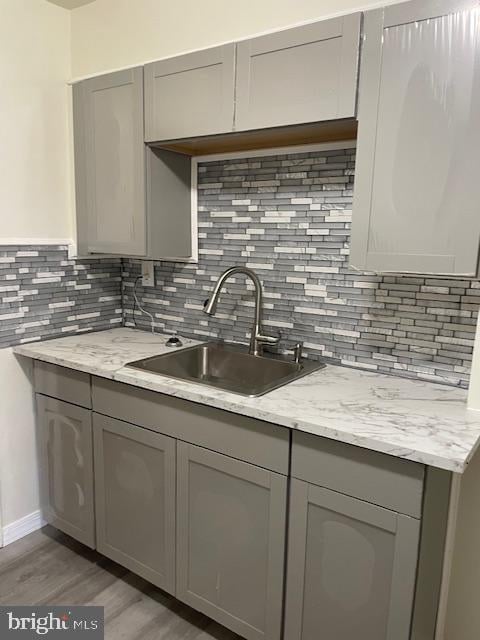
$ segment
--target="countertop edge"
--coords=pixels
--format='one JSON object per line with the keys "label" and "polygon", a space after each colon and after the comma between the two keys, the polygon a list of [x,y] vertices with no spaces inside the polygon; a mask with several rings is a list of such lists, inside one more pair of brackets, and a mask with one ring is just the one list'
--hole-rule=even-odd
{"label": "countertop edge", "polygon": [[22,348],[22,345],[12,347],[13,354],[29,358],[33,360],[37,360],[81,372],[113,380],[116,370],[109,371],[104,369],[98,369],[89,365],[84,365],[80,363],[72,362],[71,360],[63,359],[59,357],[48,356],[40,353],[32,353],[31,347],[27,350]]}
{"label": "countertop edge", "polygon": [[438,456],[416,450],[410,450],[394,451],[399,448],[393,444],[389,446],[388,442],[380,441],[360,435],[350,436],[350,434],[327,426],[321,426],[304,421],[296,421],[284,416],[234,403],[228,399],[220,399],[207,395],[202,394],[201,388],[193,383],[182,383],[189,385],[188,389],[181,388],[176,380],[177,387],[168,384],[169,379],[162,375],[163,382],[156,382],[155,388],[121,371],[126,368],[123,366],[111,371],[100,369],[55,356],[50,356],[35,352],[30,343],[26,349],[23,345],[12,346],[12,351],[17,355],[79,371],[89,374],[160,393],[235,413],[288,428],[356,446],[399,458],[434,467],[458,474],[462,474],[466,469],[475,452],[480,445],[480,439],[466,458],[458,459]]}
{"label": "countertop edge", "polygon": [[194,402],[267,422],[279,426],[356,446],[406,460],[460,474],[464,472],[469,460],[450,458],[446,458],[415,450],[406,450],[398,451],[398,446],[384,442],[358,435],[352,436],[348,433],[326,426],[322,426],[304,421],[293,420],[283,416],[245,406],[240,406],[228,400],[203,395],[200,386],[193,383],[187,383],[192,386],[188,390],[181,388],[174,388],[167,383],[156,382],[155,388],[144,383],[125,372],[121,373],[123,368],[114,375],[113,380],[136,387]]}

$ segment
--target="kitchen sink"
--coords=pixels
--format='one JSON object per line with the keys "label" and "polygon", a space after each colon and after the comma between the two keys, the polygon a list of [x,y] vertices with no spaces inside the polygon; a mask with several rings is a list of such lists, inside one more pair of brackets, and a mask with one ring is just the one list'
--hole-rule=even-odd
{"label": "kitchen sink", "polygon": [[252,355],[240,346],[211,342],[140,360],[128,364],[129,367],[174,378],[203,384],[246,396],[257,397],[326,366],[321,362],[304,360],[299,363],[287,360],[283,357],[266,355],[258,356]]}

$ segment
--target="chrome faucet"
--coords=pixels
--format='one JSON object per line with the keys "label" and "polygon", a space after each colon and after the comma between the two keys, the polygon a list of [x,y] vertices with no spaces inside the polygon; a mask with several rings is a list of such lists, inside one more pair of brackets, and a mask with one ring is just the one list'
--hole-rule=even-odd
{"label": "chrome faucet", "polygon": [[254,322],[251,334],[249,353],[257,356],[262,355],[264,345],[268,344],[272,345],[278,343],[280,338],[266,335],[262,333],[262,284],[258,277],[251,269],[244,267],[231,267],[222,274],[217,281],[210,299],[205,303],[204,312],[212,317],[216,312],[218,298],[224,283],[231,276],[235,274],[244,274],[252,280],[255,288],[255,301]]}

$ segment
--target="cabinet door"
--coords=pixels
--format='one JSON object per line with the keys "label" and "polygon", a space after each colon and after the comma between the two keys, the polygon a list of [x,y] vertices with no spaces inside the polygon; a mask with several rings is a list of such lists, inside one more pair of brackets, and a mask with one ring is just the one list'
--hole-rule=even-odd
{"label": "cabinet door", "polygon": [[177,561],[177,597],[249,640],[280,639],[283,588],[286,493],[286,477],[189,444],[178,442],[177,516],[178,520]]}
{"label": "cabinet door", "polygon": [[39,438],[41,495],[42,511],[44,519],[52,525],[90,547],[95,548],[93,478],[92,433],[91,412],[83,408],[37,394],[37,418]]}
{"label": "cabinet door", "polygon": [[254,129],[356,116],[357,73],[361,14],[357,14],[323,21],[241,42],[237,46],[237,79],[235,128],[239,130]]}
{"label": "cabinet door", "polygon": [[174,593],[175,576],[175,440],[131,424],[94,414],[95,486],[97,537],[97,548],[100,552],[170,593]]}
{"label": "cabinet door", "polygon": [[145,173],[143,122],[143,68],[136,68],[104,75],[81,82],[73,87],[76,193],[79,240],[85,251],[127,254],[141,256],[146,254]]}
{"label": "cabinet door", "polygon": [[297,480],[292,480],[291,489],[289,545],[288,555],[285,640],[318,640],[320,632],[323,640],[350,640],[354,638],[373,640],[409,640],[418,550],[420,521],[353,498]]}
{"label": "cabinet door", "polygon": [[476,275],[480,235],[480,183],[477,172],[480,131],[478,116],[480,109],[480,12],[464,10],[479,3],[460,0],[434,0],[426,2],[409,2],[366,13],[365,21],[365,40],[362,55],[359,106],[359,125],[351,249],[351,265],[366,270]]}
{"label": "cabinet door", "polygon": [[157,141],[230,132],[233,128],[234,94],[234,74],[235,44],[230,44],[148,64],[144,66],[145,82],[145,117],[146,141]]}

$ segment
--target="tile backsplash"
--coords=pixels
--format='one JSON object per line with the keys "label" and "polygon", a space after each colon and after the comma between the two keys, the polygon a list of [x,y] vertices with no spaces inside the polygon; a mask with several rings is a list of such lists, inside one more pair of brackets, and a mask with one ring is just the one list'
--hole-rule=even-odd
{"label": "tile backsplash", "polygon": [[122,325],[121,286],[121,267],[119,259],[105,260],[69,260],[66,246],[14,246],[0,245],[0,348],[41,339],[57,337],[83,331],[98,330]]}
{"label": "tile backsplash", "polygon": [[[209,318],[201,312],[219,274],[232,265],[246,265],[257,272],[264,284],[264,324],[266,332],[282,335],[281,348],[286,350],[296,342],[303,341],[307,355],[333,363],[467,387],[468,383],[480,296],[480,281],[429,277],[364,274],[348,268],[348,262],[355,148],[208,162],[199,165],[198,186],[199,264],[156,263],[156,288],[136,287],[142,307],[153,314],[157,330],[203,339],[216,338],[247,343],[252,322],[253,306],[252,284],[240,275],[228,281],[219,300],[217,316]],[[140,262],[132,259],[70,260],[65,246],[0,246],[0,347],[87,331],[133,324],[133,287],[140,270]],[[136,311],[136,326],[149,330],[149,319]]]}
{"label": "tile backsplash", "polygon": [[[245,265],[255,270],[263,281],[265,293],[264,322],[266,332],[281,332],[283,349],[302,340],[309,356],[339,364],[464,386],[468,383],[480,294],[479,281],[428,277],[363,274],[350,269],[348,263],[355,148],[208,162],[198,165],[199,265],[160,263],[156,265],[157,288],[137,288],[138,297],[146,310],[153,314],[157,330],[203,339],[211,337],[247,342],[252,321],[253,303],[251,285],[242,276],[228,281],[219,301],[217,316],[209,318],[202,313],[203,303],[221,272],[232,265]],[[123,261],[124,316],[127,326],[133,325],[133,285],[141,270],[139,261],[127,259]],[[137,326],[147,329],[150,321],[137,312]]]}

